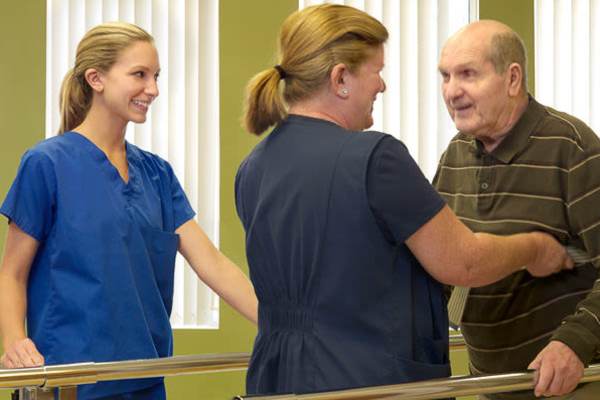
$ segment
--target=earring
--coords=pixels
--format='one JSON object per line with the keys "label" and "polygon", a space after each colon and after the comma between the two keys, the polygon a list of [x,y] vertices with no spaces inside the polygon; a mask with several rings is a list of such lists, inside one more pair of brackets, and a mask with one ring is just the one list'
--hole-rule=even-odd
{"label": "earring", "polygon": [[344,88],[341,90],[341,94],[345,96],[346,94],[347,96],[349,92],[348,89]]}

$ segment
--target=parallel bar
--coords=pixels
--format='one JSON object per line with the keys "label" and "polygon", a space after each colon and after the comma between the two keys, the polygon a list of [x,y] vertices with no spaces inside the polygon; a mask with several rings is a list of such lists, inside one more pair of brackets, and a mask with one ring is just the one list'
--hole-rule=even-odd
{"label": "parallel bar", "polygon": [[250,357],[250,353],[229,353],[225,355],[217,354],[179,356],[155,359],[97,363],[90,363],[70,364],[22,369],[0,369],[0,389],[30,386],[47,387],[72,386],[110,380],[153,377],[187,374],[246,370]]}
{"label": "parallel bar", "polygon": [[[53,387],[85,384],[108,380],[165,376],[182,374],[201,373],[242,370],[246,369],[250,358],[249,353],[232,353],[227,355],[219,354],[180,356],[158,359],[95,363],[86,363],[70,364],[22,369],[0,369],[0,388],[13,388],[29,386],[40,386]],[[460,349],[464,347],[464,341],[461,335],[450,335],[450,349]]]}
{"label": "parallel bar", "polygon": [[[484,375],[475,377],[467,376],[458,376],[445,379],[439,379],[403,384],[328,392],[297,395],[255,396],[248,397],[238,396],[237,400],[249,399],[254,400],[298,400],[302,399],[321,400],[340,400],[344,399],[357,400],[387,399],[400,400],[424,400],[494,393],[531,389],[533,388],[533,379],[534,375],[531,371],[524,373],[517,373],[497,375]],[[600,381],[600,363],[586,368],[582,382]]]}
{"label": "parallel bar", "polygon": [[46,380],[46,372],[44,367],[36,367],[38,368],[16,369],[0,369],[0,389],[7,388],[13,388],[29,386],[40,386],[44,384]]}
{"label": "parallel bar", "polygon": [[[12,388],[28,386],[34,386],[46,388],[72,386],[109,380],[153,377],[197,373],[204,373],[245,370],[251,356],[247,353],[231,353],[226,355],[218,354],[179,356],[159,359],[98,363],[87,363],[12,370],[0,370],[0,388]],[[255,396],[251,400],[286,400],[299,399],[332,400],[344,399],[365,400],[376,399],[415,400],[435,399],[529,389],[533,388],[533,372],[497,375],[461,376],[403,384],[299,395]],[[600,381],[600,363],[586,368],[581,382]],[[460,342],[460,336],[453,336],[453,343]]]}

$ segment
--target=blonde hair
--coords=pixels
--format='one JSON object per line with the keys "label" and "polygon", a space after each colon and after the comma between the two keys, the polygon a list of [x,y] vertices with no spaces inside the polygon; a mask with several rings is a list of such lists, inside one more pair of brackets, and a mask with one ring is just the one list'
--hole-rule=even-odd
{"label": "blonde hair", "polygon": [[[305,8],[290,15],[284,22],[279,33],[278,64],[255,75],[247,84],[243,123],[246,130],[258,135],[286,117],[287,113],[286,105],[305,99],[320,90],[327,81],[335,64],[343,63],[352,72],[356,71],[378,46],[383,44],[388,38],[388,31],[379,21],[364,12],[349,6],[330,4],[324,4]],[[280,81],[284,81],[283,88],[279,86]]]}
{"label": "blonde hair", "polygon": [[64,78],[61,86],[59,103],[60,107],[60,123],[59,134],[71,130],[83,122],[90,108],[92,99],[92,90],[84,77],[85,71],[91,68],[106,72],[113,66],[122,51],[134,43],[140,41],[154,43],[153,37],[143,29],[133,24],[122,22],[112,22],[98,25],[87,32],[78,44],[74,67],[68,71]]}

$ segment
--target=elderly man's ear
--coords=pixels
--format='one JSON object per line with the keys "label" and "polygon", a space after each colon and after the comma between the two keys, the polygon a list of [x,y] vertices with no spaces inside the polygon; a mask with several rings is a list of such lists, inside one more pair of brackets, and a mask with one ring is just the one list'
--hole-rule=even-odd
{"label": "elderly man's ear", "polygon": [[515,96],[519,95],[522,87],[522,82],[523,72],[521,66],[517,63],[513,63],[508,67],[509,81],[508,91],[510,96]]}

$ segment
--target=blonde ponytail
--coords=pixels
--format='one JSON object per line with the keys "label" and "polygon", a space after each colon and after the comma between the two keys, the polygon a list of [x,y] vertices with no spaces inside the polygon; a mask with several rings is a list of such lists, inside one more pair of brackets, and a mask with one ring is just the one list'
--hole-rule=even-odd
{"label": "blonde ponytail", "polygon": [[246,95],[244,117],[244,126],[247,131],[257,135],[259,135],[273,125],[284,119],[287,113],[282,94],[279,85],[281,81],[281,66],[280,69],[271,68],[261,72],[253,77],[248,84],[246,88]]}
{"label": "blonde ponytail", "polygon": [[278,40],[279,44],[277,58],[282,64],[255,75],[247,85],[243,123],[246,130],[258,135],[287,116],[287,107],[312,96],[327,84],[331,71],[336,64],[344,63],[352,73],[373,54],[373,50],[384,43],[388,37],[388,33],[383,24],[363,11],[348,6],[333,4],[325,4],[307,7],[288,16],[282,25]]}
{"label": "blonde ponytail", "polygon": [[60,108],[60,122],[59,133],[70,131],[82,123],[89,110],[91,103],[91,90],[87,83],[80,82],[78,78],[74,76],[74,72],[71,68],[65,76],[61,85],[59,102]]}

